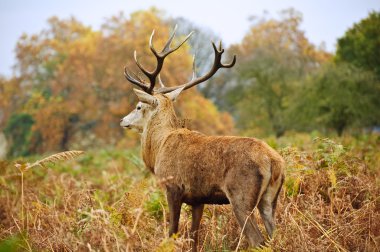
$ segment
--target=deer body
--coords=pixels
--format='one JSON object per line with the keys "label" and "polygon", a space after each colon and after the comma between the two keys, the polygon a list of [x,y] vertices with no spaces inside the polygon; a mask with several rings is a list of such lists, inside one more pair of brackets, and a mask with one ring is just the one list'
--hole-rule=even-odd
{"label": "deer body", "polygon": [[[185,203],[192,206],[192,216],[191,237],[193,241],[192,250],[197,251],[198,232],[204,204],[231,204],[236,217],[251,246],[255,247],[263,243],[264,239],[257,225],[253,212],[257,206],[268,234],[271,238],[275,227],[274,216],[277,200],[284,178],[284,162],[281,156],[264,142],[254,138],[227,136],[209,136],[180,127],[173,106],[173,102],[182,91],[209,78],[220,68],[233,66],[235,58],[231,64],[225,65],[219,62],[224,49],[217,49],[213,43],[215,54],[215,61],[213,67],[206,77],[196,78],[178,88],[163,88],[153,93],[155,81],[149,87],[125,72],[127,79],[144,90],[134,90],[140,101],[135,110],[121,120],[121,126],[138,130],[141,134],[142,156],[146,166],[160,181],[164,181],[169,209],[170,235],[178,232],[178,227],[181,205]],[[155,80],[159,68],[162,68],[164,57],[176,49],[170,49],[170,42],[174,35],[173,34],[161,53],[157,53],[150,42],[152,52],[156,55],[159,66],[154,72],[146,72],[138,62],[135,55],[136,63],[149,78]]]}
{"label": "deer body", "polygon": [[[172,183],[183,189],[183,201],[190,205],[202,203],[203,204],[227,204],[229,201],[226,194],[234,189],[236,183],[242,183],[246,186],[256,187],[261,188],[262,184],[268,184],[273,172],[275,173],[274,180],[278,178],[281,171],[276,170],[272,171],[271,163],[276,161],[280,162],[280,158],[263,142],[252,138],[226,137],[227,136],[216,137],[208,136],[185,129],[175,129],[163,139],[163,142],[157,150],[158,152],[154,167],[154,173],[158,178],[163,179],[170,177]],[[257,185],[252,185],[250,174],[258,178]],[[259,196],[262,192],[258,191],[255,193]],[[238,180],[235,179],[241,176]]]}

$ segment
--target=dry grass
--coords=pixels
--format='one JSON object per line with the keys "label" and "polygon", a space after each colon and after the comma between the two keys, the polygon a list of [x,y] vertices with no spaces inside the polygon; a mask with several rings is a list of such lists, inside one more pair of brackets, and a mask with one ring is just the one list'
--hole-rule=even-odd
{"label": "dry grass", "polygon": [[[14,166],[14,162],[3,161],[0,164],[0,251],[4,250],[99,251],[188,251],[190,242],[187,237],[191,219],[190,207],[183,206],[180,227],[180,236],[173,238],[166,238],[168,226],[166,201],[158,182],[144,170],[137,151],[103,150],[84,154],[72,161],[61,163],[54,159],[48,164],[43,159],[29,165],[34,167],[39,164],[45,166],[24,172],[23,191],[21,185],[21,174]],[[307,136],[299,136],[290,140],[285,138],[273,142],[287,160],[287,178],[279,202],[277,213],[277,229],[274,239],[268,242],[260,251],[380,251],[380,189],[378,176],[380,172],[380,139],[376,137],[358,140],[351,138],[341,139],[345,147],[328,139],[318,139],[313,141]],[[230,206],[208,206],[205,210],[201,226],[201,251],[234,251],[239,241],[240,229],[233,216]],[[238,249],[247,250],[247,243],[244,238]],[[24,161],[17,160],[22,167],[28,167]],[[22,204],[26,208],[22,212]]]}

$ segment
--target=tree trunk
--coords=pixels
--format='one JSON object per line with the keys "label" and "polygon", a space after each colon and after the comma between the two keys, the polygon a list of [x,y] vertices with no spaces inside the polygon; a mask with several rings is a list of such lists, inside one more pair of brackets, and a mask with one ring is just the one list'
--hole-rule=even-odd
{"label": "tree trunk", "polygon": [[345,123],[342,123],[338,124],[335,128],[335,129],[339,137],[342,136],[344,130],[346,126],[346,125]]}

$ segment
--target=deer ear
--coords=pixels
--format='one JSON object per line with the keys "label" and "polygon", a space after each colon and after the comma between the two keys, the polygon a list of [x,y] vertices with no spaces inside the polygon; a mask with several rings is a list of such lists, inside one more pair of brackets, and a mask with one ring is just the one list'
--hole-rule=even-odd
{"label": "deer ear", "polygon": [[133,89],[133,90],[137,96],[139,100],[140,101],[144,103],[148,104],[154,107],[158,105],[158,102],[156,97],[138,89]]}
{"label": "deer ear", "polygon": [[165,94],[171,101],[175,101],[179,95],[183,90],[186,87],[184,86],[179,88],[178,88],[170,92]]}

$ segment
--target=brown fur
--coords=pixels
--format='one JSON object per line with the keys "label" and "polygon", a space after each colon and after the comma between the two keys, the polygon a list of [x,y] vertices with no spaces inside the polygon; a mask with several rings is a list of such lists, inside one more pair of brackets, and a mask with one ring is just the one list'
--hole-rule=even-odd
{"label": "brown fur", "polygon": [[231,203],[239,223],[244,228],[244,232],[248,239],[251,246],[262,244],[264,240],[258,228],[252,212],[257,205],[268,233],[271,237],[274,229],[274,214],[278,193],[281,188],[284,175],[284,162],[281,156],[264,142],[254,138],[227,136],[208,136],[181,127],[175,114],[172,102],[164,95],[154,95],[159,100],[159,104],[156,110],[148,120],[142,135],[142,156],[147,167],[156,175],[160,181],[170,177],[166,185],[170,214],[170,235],[177,232],[181,204],[185,203],[193,206],[192,238],[194,239],[193,252],[196,250],[198,228],[203,209],[203,204],[224,204]]}

